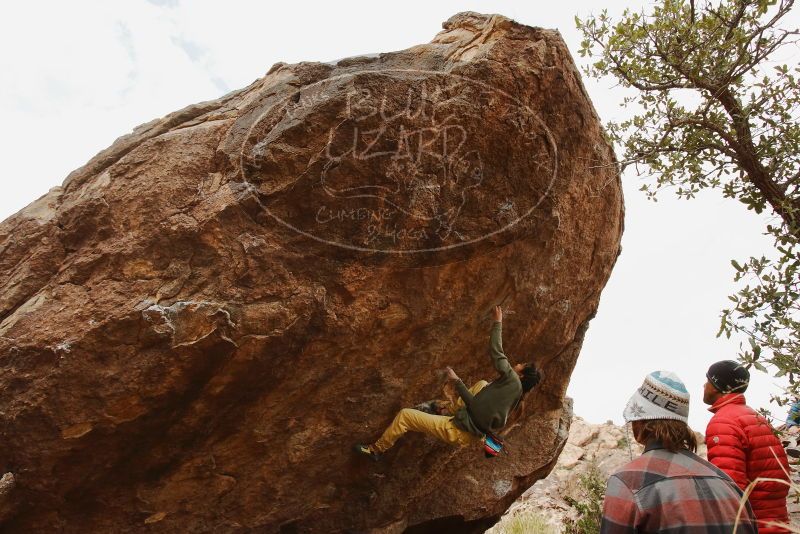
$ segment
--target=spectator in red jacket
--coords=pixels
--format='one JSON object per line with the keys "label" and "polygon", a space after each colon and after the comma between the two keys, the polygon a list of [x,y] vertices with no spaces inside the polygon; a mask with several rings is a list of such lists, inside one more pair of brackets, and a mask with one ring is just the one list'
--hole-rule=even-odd
{"label": "spectator in red jacket", "polygon": [[[743,394],[749,385],[750,374],[746,368],[735,361],[725,360],[713,364],[706,373],[707,381],[704,387],[704,403],[710,405],[709,410],[714,414],[708,425],[706,432],[707,453],[709,461],[728,474],[744,491],[755,479],[768,478],[788,481],[788,460],[781,443],[767,420],[747,405]],[[782,534],[790,532],[779,525],[789,524],[786,498],[790,487],[780,482],[759,482],[748,498],[757,519],[760,534]]]}
{"label": "spectator in red jacket", "polygon": [[724,472],[695,454],[697,439],[687,424],[689,408],[689,394],[681,380],[669,371],[656,371],[646,376],[643,384],[631,397],[623,413],[625,420],[631,422],[634,439],[645,446],[644,453],[615,472],[608,480],[599,534],[731,534],[753,534],[757,532],[751,507],[746,504],[736,522],[743,493]]}

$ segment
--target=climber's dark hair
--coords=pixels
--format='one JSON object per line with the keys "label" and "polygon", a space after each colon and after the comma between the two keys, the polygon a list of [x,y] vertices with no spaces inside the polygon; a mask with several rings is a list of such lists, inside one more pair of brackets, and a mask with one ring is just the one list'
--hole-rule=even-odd
{"label": "climber's dark hair", "polygon": [[526,394],[536,386],[540,381],[541,377],[539,372],[533,363],[528,363],[523,368],[521,372],[522,394],[516,405],[511,411],[507,420],[505,428],[498,433],[502,436],[507,435],[514,427],[518,426],[517,421],[520,420],[525,411],[525,400]]}
{"label": "climber's dark hair", "polygon": [[523,368],[522,373],[521,381],[523,390],[523,394],[527,393],[535,387],[540,381],[541,377],[538,371],[533,363],[529,363]]}

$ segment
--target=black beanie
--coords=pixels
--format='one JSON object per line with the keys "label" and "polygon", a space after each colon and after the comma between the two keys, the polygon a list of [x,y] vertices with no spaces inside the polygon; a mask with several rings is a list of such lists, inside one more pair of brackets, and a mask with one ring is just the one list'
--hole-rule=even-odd
{"label": "black beanie", "polygon": [[731,360],[724,360],[715,363],[710,367],[706,375],[709,382],[720,392],[724,394],[736,392],[737,393],[744,393],[749,385],[750,374],[748,370],[739,363]]}

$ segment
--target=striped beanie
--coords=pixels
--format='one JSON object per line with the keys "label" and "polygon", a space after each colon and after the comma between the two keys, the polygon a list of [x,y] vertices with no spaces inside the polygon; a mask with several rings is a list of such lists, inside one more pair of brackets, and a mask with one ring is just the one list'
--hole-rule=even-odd
{"label": "striped beanie", "polygon": [[678,420],[688,423],[689,403],[689,394],[684,384],[677,375],[668,371],[653,371],[646,376],[642,385],[629,400],[622,415],[626,422],[641,420],[670,419]]}

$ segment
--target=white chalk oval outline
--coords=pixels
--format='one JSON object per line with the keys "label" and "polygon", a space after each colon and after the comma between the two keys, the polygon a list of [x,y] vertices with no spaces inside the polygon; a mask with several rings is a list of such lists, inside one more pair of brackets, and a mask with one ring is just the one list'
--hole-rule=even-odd
{"label": "white chalk oval outline", "polygon": [[365,70],[333,76],[305,86],[285,97],[263,111],[248,129],[241,146],[239,160],[241,177],[244,183],[253,185],[247,178],[244,171],[244,153],[246,145],[251,138],[253,129],[260,124],[264,117],[278,105],[283,104],[299,92],[317,85],[348,77],[355,77],[362,74],[384,75],[392,72],[405,73],[414,73],[453,77],[463,80],[467,83],[476,84],[490,91],[494,91],[509,99],[528,112],[538,125],[543,129],[546,138],[551,147],[553,162],[553,170],[550,182],[538,201],[523,214],[507,225],[476,238],[453,244],[432,248],[403,250],[367,248],[325,239],[298,228],[274,214],[265,206],[259,202],[259,206],[271,217],[284,226],[304,236],[319,242],[334,246],[362,252],[375,252],[389,254],[409,254],[435,252],[453,249],[473,244],[508,230],[527,217],[539,206],[549,192],[556,180],[558,168],[558,151],[552,132],[536,113],[517,98],[506,92],[493,87],[483,82],[461,75],[438,71],[411,69],[384,69],[379,71]]}

